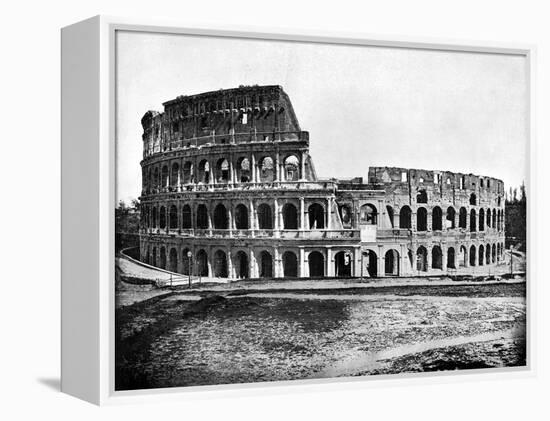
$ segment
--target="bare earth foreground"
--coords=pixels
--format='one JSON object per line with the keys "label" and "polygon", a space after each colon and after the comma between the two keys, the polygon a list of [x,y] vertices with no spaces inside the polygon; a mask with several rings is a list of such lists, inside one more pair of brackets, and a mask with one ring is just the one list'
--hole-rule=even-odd
{"label": "bare earth foreground", "polygon": [[[161,295],[149,294],[147,300],[116,308],[116,390],[252,382],[496,367],[523,366],[526,362],[526,287],[524,282],[504,283],[489,284],[416,286],[410,285],[372,288],[320,289],[312,291],[295,291],[289,290],[267,291],[257,290],[173,292]],[[133,287],[126,284],[125,293]],[[140,292],[147,293],[142,285]]]}

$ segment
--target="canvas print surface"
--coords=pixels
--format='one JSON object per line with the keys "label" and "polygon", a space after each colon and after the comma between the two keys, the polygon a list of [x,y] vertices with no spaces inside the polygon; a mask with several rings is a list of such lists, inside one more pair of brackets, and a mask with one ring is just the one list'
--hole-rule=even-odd
{"label": "canvas print surface", "polygon": [[526,221],[528,150],[528,78],[526,57],[519,55],[278,41],[121,31],[116,35],[116,229],[115,390],[127,390],[429,372],[526,366]]}

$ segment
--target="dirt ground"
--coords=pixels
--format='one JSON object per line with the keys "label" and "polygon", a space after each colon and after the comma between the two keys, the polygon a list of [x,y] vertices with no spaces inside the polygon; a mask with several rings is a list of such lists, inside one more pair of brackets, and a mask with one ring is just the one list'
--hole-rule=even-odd
{"label": "dirt ground", "polygon": [[116,309],[116,390],[333,377],[513,366],[525,365],[526,283],[499,283],[472,285],[389,286],[384,288],[304,291],[236,291],[219,294],[205,292],[175,293],[153,296],[146,300]]}

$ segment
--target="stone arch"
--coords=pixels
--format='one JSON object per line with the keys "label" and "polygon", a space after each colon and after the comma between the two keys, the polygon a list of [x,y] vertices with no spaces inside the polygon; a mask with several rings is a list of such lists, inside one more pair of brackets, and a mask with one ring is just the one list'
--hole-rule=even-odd
{"label": "stone arch", "polygon": [[155,188],[157,189],[160,188],[160,179],[159,168],[157,167],[155,167],[153,175],[154,187]]}
{"label": "stone arch", "polygon": [[393,207],[389,205],[386,205],[386,210],[389,220],[391,228],[394,228],[394,215],[395,213]]}
{"label": "stone arch", "polygon": [[186,275],[190,275],[191,274],[192,260],[192,255],[190,260],[189,254],[190,252],[189,248],[184,248],[181,255],[182,259],[182,274]]}
{"label": "stone arch", "polygon": [[469,257],[469,262],[470,266],[476,266],[477,264],[476,254],[477,250],[474,244],[470,246]]}
{"label": "stone arch", "polygon": [[477,205],[477,198],[475,194],[476,193],[471,193],[470,196],[469,201],[470,205],[475,206]]}
{"label": "stone arch", "polygon": [[491,262],[491,245],[489,244],[487,244],[485,248],[485,262],[488,266]]}
{"label": "stone arch", "polygon": [[431,268],[434,269],[443,269],[443,265],[442,258],[443,257],[441,247],[437,245],[436,245],[432,247],[432,249]]}
{"label": "stone arch", "polygon": [[172,165],[171,169],[170,184],[171,186],[175,187],[179,185],[180,170],[179,165],[176,161]]}
{"label": "stone arch", "polygon": [[219,158],[216,164],[216,173],[215,171],[216,178],[216,182],[221,184],[226,183],[228,183],[230,178],[230,168],[228,160],[225,158]]}
{"label": "stone arch", "polygon": [[213,218],[214,226],[215,229],[227,229],[229,228],[229,224],[228,215],[226,207],[222,204],[220,203],[215,207],[214,212]]}
{"label": "stone arch", "polygon": [[228,270],[227,255],[223,250],[219,249],[214,253],[214,277],[219,278],[228,278]]}
{"label": "stone arch", "polygon": [[178,215],[177,208],[175,205],[171,205],[169,209],[169,228],[172,229],[177,229],[178,227]]}
{"label": "stone arch", "polygon": [[152,209],[152,218],[151,225],[152,223],[152,228],[157,228],[158,226],[158,218],[157,209],[158,208],[154,207]]}
{"label": "stone arch", "polygon": [[416,199],[416,203],[421,204],[427,204],[428,202],[428,197],[427,193],[425,189],[419,189],[417,192]]}
{"label": "stone arch", "polygon": [[321,252],[317,251],[313,251],[309,253],[308,258],[309,273],[309,277],[325,277],[325,269],[324,256]]}
{"label": "stone arch", "polygon": [[466,267],[468,264],[468,253],[467,248],[463,245],[461,246],[460,247],[460,259],[458,263],[459,265],[459,267]]}
{"label": "stone arch", "polygon": [[152,252],[152,258],[151,265],[157,267],[157,248],[155,247],[153,247]]}
{"label": "stone arch", "polygon": [[492,214],[492,228],[495,229],[497,228],[496,224],[496,220],[497,212],[494,208]]}
{"label": "stone arch", "polygon": [[491,210],[489,207],[486,212],[486,224],[487,228],[491,228],[492,217]]}
{"label": "stone arch", "polygon": [[197,275],[202,276],[208,277],[209,275],[208,260],[208,256],[205,250],[204,249],[200,249],[197,253],[196,258],[196,269]]}
{"label": "stone arch", "polygon": [[287,203],[282,207],[283,219],[283,225],[284,229],[294,230],[298,229],[298,213],[297,209],[295,205],[291,203]]}
{"label": "stone arch", "polygon": [[440,207],[439,206],[435,206],[432,211],[432,230],[435,231],[441,231],[442,229],[442,211]]}
{"label": "stone arch", "polygon": [[210,181],[211,175],[210,166],[209,162],[205,159],[201,161],[200,160],[198,167],[198,182],[201,183],[208,184]]}
{"label": "stone arch", "polygon": [[259,274],[260,278],[273,278],[273,261],[272,257],[270,253],[264,250],[265,251],[261,251],[259,261],[260,265],[259,266],[260,272]]}
{"label": "stone arch", "polygon": [[446,215],[446,229],[453,229],[455,228],[456,214],[454,207],[450,206],[447,208]]}
{"label": "stone arch", "polygon": [[461,207],[459,211],[459,228],[467,229],[467,218],[468,216],[467,211],[465,207]]}
{"label": "stone arch", "polygon": [[238,159],[237,164],[237,175],[238,181],[242,183],[246,183],[251,181],[251,167],[249,159],[246,157],[242,157]]}
{"label": "stone arch", "polygon": [[208,210],[205,204],[200,204],[197,206],[196,219],[196,227],[199,229],[207,229],[208,227]]}
{"label": "stone arch", "polygon": [[169,172],[167,164],[162,167],[161,174],[161,187],[163,188],[168,186],[169,184]]}
{"label": "stone arch", "polygon": [[274,181],[274,161],[270,156],[266,156],[260,160],[258,164],[260,177],[260,182],[270,182]]}
{"label": "stone arch", "polygon": [[366,256],[367,262],[367,270],[370,277],[377,277],[378,275],[378,257],[375,251],[370,249],[363,253],[364,259]]}
{"label": "stone arch", "polygon": [[447,250],[447,268],[450,269],[456,269],[455,254],[455,250],[453,247],[449,247]]}
{"label": "stone arch", "polygon": [[484,265],[484,245],[481,244],[480,246],[479,244],[478,260],[479,267],[480,266]]}
{"label": "stone arch", "polygon": [[475,209],[471,209],[470,212],[470,232],[475,232],[477,223],[476,211]]}
{"label": "stone arch", "polygon": [[271,206],[265,203],[263,203],[258,206],[257,210],[258,220],[258,229],[265,229],[269,230],[273,229],[273,216]]}
{"label": "stone arch", "polygon": [[167,225],[166,216],[166,208],[163,206],[161,206],[160,211],[159,220],[159,225],[160,229],[165,229]]}
{"label": "stone arch", "polygon": [[400,272],[400,258],[399,253],[396,249],[391,249],[386,251],[384,259],[384,268],[386,276],[399,276]]}
{"label": "stone arch", "polygon": [[167,260],[166,249],[163,245],[160,249],[160,266],[162,269],[166,269],[167,265]]}
{"label": "stone arch", "polygon": [[417,247],[416,255],[417,271],[427,272],[428,268],[428,261],[427,263],[428,253],[426,247],[422,246]]}
{"label": "stone arch", "polygon": [[492,246],[492,262],[493,264],[496,263],[496,247],[494,243]]}
{"label": "stone arch", "polygon": [[310,229],[325,229],[325,214],[323,206],[317,203],[313,203],[308,207],[309,225]]}
{"label": "stone arch", "polygon": [[299,159],[294,155],[290,155],[285,158],[284,163],[284,181],[297,181],[300,179],[299,168],[300,170]]}
{"label": "stone arch", "polygon": [[411,221],[411,216],[412,212],[410,207],[405,205],[401,208],[400,213],[400,218],[399,225],[400,223],[400,228],[406,229],[410,229],[412,228]]}
{"label": "stone arch", "polygon": [[248,208],[243,204],[238,204],[235,209],[235,225],[236,229],[241,230],[245,230],[249,229],[249,225]]}
{"label": "stone arch", "polygon": [[417,210],[417,231],[421,232],[423,231],[427,231],[427,212],[426,208],[420,206]]}
{"label": "stone arch", "polygon": [[298,261],[297,257],[295,253],[291,251],[287,251],[282,254],[283,273],[284,277],[298,277]]}
{"label": "stone arch", "polygon": [[169,263],[168,270],[172,272],[177,272],[178,270],[178,257],[176,248],[171,248],[169,253],[169,257],[168,261]]}
{"label": "stone arch", "polygon": [[236,277],[240,279],[245,278],[250,278],[249,271],[249,263],[248,254],[241,250],[236,252],[235,257],[234,264],[236,275]]}
{"label": "stone arch", "polygon": [[189,184],[193,182],[193,163],[189,161],[186,161],[183,167],[183,183],[185,184]]}
{"label": "stone arch", "polygon": [[334,260],[335,270],[335,277],[349,277],[352,275],[353,261],[353,254],[349,251],[340,251],[335,254]]}
{"label": "stone arch", "polygon": [[187,204],[183,206],[182,211],[182,229],[191,229],[192,227],[192,216],[191,207]]}
{"label": "stone arch", "polygon": [[351,228],[352,224],[352,211],[349,205],[343,205],[339,207],[339,211],[342,223],[344,228]]}
{"label": "stone arch", "polygon": [[480,208],[479,211],[479,232],[484,231],[485,216],[485,212],[483,208]]}
{"label": "stone arch", "polygon": [[359,219],[361,224],[372,225],[377,225],[378,213],[376,206],[375,206],[371,204],[365,204],[361,206],[360,211],[360,219]]}

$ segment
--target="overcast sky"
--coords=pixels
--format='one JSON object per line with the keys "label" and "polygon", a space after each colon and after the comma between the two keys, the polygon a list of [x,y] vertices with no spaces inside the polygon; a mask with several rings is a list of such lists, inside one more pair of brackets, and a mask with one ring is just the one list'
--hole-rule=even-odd
{"label": "overcast sky", "polygon": [[117,198],[127,201],[140,195],[141,187],[142,130],[140,120],[147,110],[163,111],[162,103],[179,95],[188,95],[242,85],[281,85],[290,97],[302,130],[310,131],[310,150],[319,178],[367,176],[369,166],[391,166],[455,171],[495,177],[504,180],[506,187],[519,185],[527,175],[527,110],[526,61],[521,56],[319,44],[125,32],[119,32],[117,38]]}

